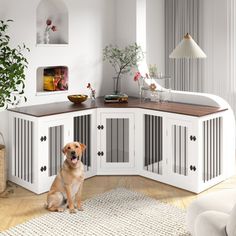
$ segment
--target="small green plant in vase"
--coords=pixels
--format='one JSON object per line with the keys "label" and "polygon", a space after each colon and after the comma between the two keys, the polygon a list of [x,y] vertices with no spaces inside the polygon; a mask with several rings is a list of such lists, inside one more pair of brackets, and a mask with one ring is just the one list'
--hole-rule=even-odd
{"label": "small green plant in vase", "polygon": [[120,93],[119,88],[119,81],[122,75],[129,73],[134,66],[137,66],[138,62],[140,62],[143,58],[144,57],[143,52],[140,46],[137,45],[137,43],[134,43],[129,45],[124,48],[123,49],[116,46],[110,45],[106,46],[103,50],[103,61],[107,61],[111,64],[115,71],[116,75],[116,80],[114,88],[114,92],[115,94],[119,94]]}
{"label": "small green plant in vase", "polygon": [[15,48],[10,45],[10,36],[6,33],[9,26],[8,23],[13,20],[8,20],[6,21],[0,20],[0,108],[7,108],[9,104],[15,106],[13,105],[18,105],[22,96],[24,97],[25,102],[26,101],[26,97],[23,96],[25,86],[25,76],[24,71],[27,67],[28,63],[27,59],[23,56],[23,51],[30,51],[23,43],[23,46],[19,46],[19,45]]}

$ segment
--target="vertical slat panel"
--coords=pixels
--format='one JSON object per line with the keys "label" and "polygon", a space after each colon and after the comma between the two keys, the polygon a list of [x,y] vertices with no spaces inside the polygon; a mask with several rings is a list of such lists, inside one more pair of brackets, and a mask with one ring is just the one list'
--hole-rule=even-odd
{"label": "vertical slat panel", "polygon": [[219,149],[219,175],[220,175],[222,174],[221,170],[222,172],[222,165],[221,167],[222,161],[221,157],[222,159],[221,147],[222,143],[221,145],[222,141],[221,140],[222,135],[221,137],[222,129],[222,119],[221,117],[217,119],[219,119],[219,141],[218,145]]}
{"label": "vertical slat panel", "polygon": [[210,180],[210,123],[208,119],[207,124],[207,151],[208,149],[207,156],[207,180]]}
{"label": "vertical slat panel", "polygon": [[173,150],[173,158],[174,156],[173,169],[174,173],[176,173],[176,167],[177,159],[176,152],[177,154],[176,145],[176,125],[173,125],[172,128],[173,131],[171,132],[173,133],[172,138],[172,144],[174,145]]}
{"label": "vertical slat panel", "polygon": [[111,140],[112,140],[111,136],[112,132],[111,127],[111,119],[107,119],[106,122],[106,162],[110,163],[111,161],[112,163],[112,144]]}
{"label": "vertical slat panel", "polygon": [[154,131],[155,135],[154,134],[155,138],[155,144],[154,142],[155,151],[155,163],[157,163],[157,168],[156,166],[155,170],[156,168],[155,173],[160,173],[160,168],[159,163],[160,165],[159,161],[160,157],[160,142],[159,135],[161,131],[160,128],[159,123],[160,117],[155,116],[155,127]]}
{"label": "vertical slat panel", "polygon": [[121,162],[122,164],[123,160],[123,150],[124,152],[123,148],[124,148],[123,144],[124,146],[123,141],[123,133],[124,129],[123,124],[123,119],[118,119],[117,134],[118,138],[117,136],[118,150],[118,162]]}
{"label": "vertical slat panel", "polygon": [[23,170],[22,172],[23,168],[23,121],[24,120],[20,119],[20,144],[21,148],[20,157],[20,178],[23,179]]}
{"label": "vertical slat panel", "polygon": [[[77,141],[82,143],[86,145],[86,148],[81,160],[85,166],[85,170],[89,171],[88,170],[91,165],[90,157],[91,153],[90,145],[91,141],[91,126],[90,128],[91,123],[91,119],[90,116],[92,115],[84,115],[82,116],[74,117],[74,141]],[[109,146],[109,142],[107,145],[107,158],[110,158],[110,152],[108,155]],[[109,132],[108,134],[109,129],[107,129],[107,142],[109,139]],[[107,120],[107,125],[109,122],[109,120]],[[63,131],[64,130],[60,131],[63,132]]]}
{"label": "vertical slat panel", "polygon": [[150,128],[149,131],[150,129],[149,136],[149,142],[150,158],[149,162],[150,166],[150,170],[153,171],[152,167],[153,159],[153,154],[152,145],[153,139],[152,141],[153,126],[152,121],[152,117],[150,114],[149,119],[149,124]]}
{"label": "vertical slat panel", "polygon": [[219,144],[220,140],[219,142],[220,137],[220,133],[219,129],[220,125],[219,122],[219,118],[217,118],[216,121],[216,126],[217,124],[216,131],[216,158],[217,162],[216,163],[217,175],[221,174],[220,173],[219,168],[220,164],[219,157],[220,156],[219,153]]}
{"label": "vertical slat panel", "polygon": [[147,136],[148,132],[148,128],[147,123],[148,115],[145,114],[144,118],[145,122],[145,129],[144,127],[145,131],[144,129],[145,137],[144,135],[145,147],[145,154],[144,152],[145,158],[145,166],[148,171],[148,156],[147,158],[148,145],[147,138],[148,134]]}
{"label": "vertical slat panel", "polygon": [[204,148],[204,164],[203,162],[204,166],[204,175],[203,179],[204,177],[204,183],[207,179],[207,124],[205,120],[204,125],[204,144],[203,142]]}
{"label": "vertical slat panel", "polygon": [[162,159],[162,118],[157,116],[144,114],[144,119],[144,123],[145,121],[144,128],[145,137],[144,135],[145,142],[144,149],[144,161],[145,159],[144,166],[145,170],[155,173],[160,174],[162,173],[161,163]]}
{"label": "vertical slat panel", "polygon": [[13,143],[14,147],[13,152],[14,150],[14,160],[12,173],[18,178],[27,182],[33,183],[33,175],[32,171],[33,165],[33,122],[32,122],[28,120],[18,118],[14,118],[13,123],[13,129],[14,127],[13,134],[14,138]]}
{"label": "vertical slat panel", "polygon": [[116,156],[116,152],[114,151],[116,147],[115,145],[116,145],[115,135],[116,129],[115,130],[116,121],[113,119],[111,119],[111,162],[116,162],[117,158]]}
{"label": "vertical slat panel", "polygon": [[124,129],[125,133],[124,138],[125,136],[124,148],[124,152],[125,156],[124,160],[125,162],[129,162],[129,119],[125,118],[124,123]]}
{"label": "vertical slat panel", "polygon": [[87,149],[88,153],[88,162],[87,164],[88,168],[87,166],[88,170],[91,165],[91,115],[88,115],[88,122],[89,120],[88,129],[88,140],[87,147],[88,151]]}
{"label": "vertical slat panel", "polygon": [[160,152],[159,150],[158,163],[158,173],[161,174],[162,174],[162,168],[159,169],[159,164],[163,159],[163,118],[161,117],[157,118],[159,119],[158,125],[159,123],[159,127],[158,131],[159,130],[158,134],[159,140],[159,148]]}
{"label": "vertical slat panel", "polygon": [[221,174],[221,149],[222,145],[221,140],[221,124],[222,118],[220,117],[208,120],[203,122],[203,137],[204,135],[203,142],[204,140],[203,147],[203,157],[204,155],[203,164],[203,181],[205,182],[210,180],[213,179]]}
{"label": "vertical slat panel", "polygon": [[182,136],[182,127],[181,126],[177,127],[179,128],[179,139],[178,137],[179,145],[179,172],[177,173],[182,174],[182,141],[183,143]]}
{"label": "vertical slat panel", "polygon": [[17,159],[17,177],[20,178],[20,173],[19,175],[20,171],[20,154],[21,150],[20,141],[20,120],[21,119],[17,118],[17,131],[18,129],[17,136],[18,140],[17,141],[18,145],[18,149],[17,154],[18,152]]}
{"label": "vertical slat panel", "polygon": [[152,166],[153,164],[152,171],[152,172],[156,172],[156,168],[155,167],[157,162],[156,159],[157,159],[156,154],[157,156],[156,152],[156,148],[157,144],[156,136],[157,128],[155,120],[155,116],[152,116],[152,120],[153,126],[152,134],[153,138],[152,137],[153,141],[152,145],[153,153],[153,161]]}
{"label": "vertical slat panel", "polygon": [[188,164],[187,155],[187,127],[184,127],[184,175],[186,176],[188,175],[187,170],[188,172],[187,162]]}
{"label": "vertical slat panel", "polygon": [[15,156],[14,171],[14,175],[17,176],[17,164],[18,160],[17,162],[18,158],[18,129],[17,122],[17,118],[14,118],[14,132],[15,130],[14,138],[15,146],[14,144],[15,148]]}
{"label": "vertical slat panel", "polygon": [[180,154],[180,149],[179,151],[180,147],[180,144],[179,146],[180,141],[179,136],[179,127],[177,124],[176,129],[176,134],[175,138],[176,146],[176,173],[179,173],[179,166]]}
{"label": "vertical slat panel", "polygon": [[27,149],[28,151],[28,144],[27,140],[28,130],[28,123],[25,119],[24,121],[25,134],[24,139],[25,146],[24,150],[25,166],[25,171],[24,175],[25,173],[24,177],[25,181],[28,181],[28,157],[27,153],[28,155]]}
{"label": "vertical slat panel", "polygon": [[33,171],[33,160],[32,162],[33,158],[33,134],[32,136],[33,132],[32,125],[34,123],[30,122],[29,121],[28,137],[28,148],[29,164],[29,182],[33,183],[33,177],[32,179]]}
{"label": "vertical slat panel", "polygon": [[216,119],[213,119],[213,178],[217,177],[216,176],[216,150],[215,152],[216,148]]}
{"label": "vertical slat panel", "polygon": [[31,146],[30,144],[31,148],[31,181],[33,184],[34,180],[34,175],[32,174],[34,174],[33,170],[34,164],[35,163],[34,160],[33,155],[34,145],[33,136],[34,138],[33,134],[34,126],[33,122],[31,122]]}

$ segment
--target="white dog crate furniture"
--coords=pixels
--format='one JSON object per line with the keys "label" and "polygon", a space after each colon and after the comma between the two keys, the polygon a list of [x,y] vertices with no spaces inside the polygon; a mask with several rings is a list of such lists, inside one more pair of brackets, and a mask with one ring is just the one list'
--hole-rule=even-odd
{"label": "white dog crate furniture", "polygon": [[80,141],[88,146],[83,156],[86,172],[86,177],[97,175],[140,175],[197,193],[202,191],[218,183],[234,174],[234,118],[231,110],[227,104],[222,106],[206,106],[173,102],[164,103],[142,102],[135,98],[129,98],[129,103],[113,104],[104,104],[103,98],[97,98],[95,103],[87,101],[79,105],[75,105],[69,102],[65,102],[24,107],[9,110],[11,144],[9,170],[9,180],[14,182],[38,194],[48,191],[51,184],[63,161],[63,156],[61,150],[65,143],[73,141]]}

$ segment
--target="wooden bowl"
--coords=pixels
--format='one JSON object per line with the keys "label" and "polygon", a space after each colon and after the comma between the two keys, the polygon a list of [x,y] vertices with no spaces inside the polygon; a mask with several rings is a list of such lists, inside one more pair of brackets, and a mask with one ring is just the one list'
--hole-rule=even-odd
{"label": "wooden bowl", "polygon": [[81,94],[77,94],[75,95],[71,95],[67,96],[70,101],[76,104],[79,104],[87,100],[88,96],[86,95]]}

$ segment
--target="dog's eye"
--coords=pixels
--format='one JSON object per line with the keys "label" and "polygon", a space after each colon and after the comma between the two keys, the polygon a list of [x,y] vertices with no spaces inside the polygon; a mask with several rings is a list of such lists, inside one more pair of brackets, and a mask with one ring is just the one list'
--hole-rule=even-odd
{"label": "dog's eye", "polygon": [[66,148],[69,149],[71,149],[71,147]]}
{"label": "dog's eye", "polygon": [[74,146],[77,148],[78,148],[78,145]]}

